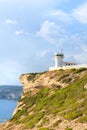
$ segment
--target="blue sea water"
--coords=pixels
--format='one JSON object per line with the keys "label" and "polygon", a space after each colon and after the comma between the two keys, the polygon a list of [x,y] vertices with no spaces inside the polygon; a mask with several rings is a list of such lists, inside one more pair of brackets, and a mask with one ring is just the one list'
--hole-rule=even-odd
{"label": "blue sea water", "polygon": [[19,101],[15,100],[1,99],[0,100],[0,123],[2,123],[10,119],[11,118],[14,111],[17,105],[17,102]]}

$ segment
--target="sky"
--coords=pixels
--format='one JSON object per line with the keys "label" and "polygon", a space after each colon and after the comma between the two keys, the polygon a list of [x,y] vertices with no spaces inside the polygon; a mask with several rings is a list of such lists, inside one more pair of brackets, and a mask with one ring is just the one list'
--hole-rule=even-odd
{"label": "sky", "polygon": [[73,61],[77,63],[86,64],[87,62],[87,0],[54,0],[0,0],[0,84],[3,85],[20,85],[20,83],[19,78],[21,74],[35,72],[41,72],[49,69],[49,67],[54,65],[54,56],[55,52],[59,53],[62,49],[65,57],[64,61]]}

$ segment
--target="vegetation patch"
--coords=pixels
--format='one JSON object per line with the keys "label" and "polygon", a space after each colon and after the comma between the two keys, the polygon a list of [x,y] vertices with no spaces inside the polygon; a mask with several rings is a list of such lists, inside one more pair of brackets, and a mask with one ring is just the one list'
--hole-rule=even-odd
{"label": "vegetation patch", "polygon": [[71,111],[66,114],[65,115],[64,117],[68,119],[71,119],[72,120],[77,118],[81,116],[82,116],[82,115],[81,111],[73,110]]}
{"label": "vegetation patch", "polygon": [[46,117],[45,116],[42,120],[41,124],[43,125],[44,124],[49,122],[49,119]]}
{"label": "vegetation patch", "polygon": [[86,122],[87,122],[87,116],[86,115],[79,118],[79,122],[83,123]]}
{"label": "vegetation patch", "polygon": [[69,74],[65,74],[61,76],[58,80],[59,81],[63,80],[64,79],[69,76]]}
{"label": "vegetation patch", "polygon": [[35,80],[35,76],[36,78],[37,73],[33,73],[29,74],[29,76],[27,78],[28,81],[30,81],[34,82]]}
{"label": "vegetation patch", "polygon": [[53,125],[53,127],[57,127],[62,121],[63,120],[57,120]]}
{"label": "vegetation patch", "polygon": [[33,116],[31,119],[31,121],[30,119],[28,125],[27,123],[27,128],[33,128],[43,117],[45,113],[44,112],[41,112],[37,113],[34,115]]}
{"label": "vegetation patch", "polygon": [[61,81],[64,83],[70,83],[72,80],[73,79],[69,77],[64,79]]}
{"label": "vegetation patch", "polygon": [[77,68],[74,72],[74,74],[77,74],[83,71],[87,70],[87,68],[79,68],[78,70]]}

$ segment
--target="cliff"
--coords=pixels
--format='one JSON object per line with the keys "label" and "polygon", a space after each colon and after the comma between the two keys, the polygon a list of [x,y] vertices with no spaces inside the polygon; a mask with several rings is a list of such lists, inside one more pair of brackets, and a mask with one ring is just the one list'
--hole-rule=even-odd
{"label": "cliff", "polygon": [[87,69],[85,68],[81,68],[79,69],[61,70],[39,73],[24,74],[20,76],[20,81],[24,84],[23,93],[22,97],[21,98],[18,103],[17,107],[14,113],[12,118],[7,122],[6,123],[1,125],[0,130],[86,130],[87,128]]}

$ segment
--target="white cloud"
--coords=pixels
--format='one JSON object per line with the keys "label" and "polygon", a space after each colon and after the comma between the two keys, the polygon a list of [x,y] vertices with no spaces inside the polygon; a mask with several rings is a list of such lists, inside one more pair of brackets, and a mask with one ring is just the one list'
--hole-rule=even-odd
{"label": "white cloud", "polygon": [[67,38],[65,30],[60,26],[55,24],[54,22],[44,21],[46,22],[42,23],[41,27],[39,31],[38,33],[37,31],[37,36],[39,36],[43,38],[49,42],[55,44],[62,44],[65,40]]}
{"label": "white cloud", "polygon": [[20,84],[19,80],[19,76],[20,76],[22,70],[22,66],[20,66],[20,64],[18,62],[14,61],[4,61],[6,62],[2,62],[0,65],[0,84],[6,85],[7,84]]}
{"label": "white cloud", "polygon": [[84,33],[84,35],[77,34],[73,34],[75,35],[71,35],[70,39],[73,44],[75,43],[75,44],[78,48],[78,49],[82,51],[82,53],[87,53],[87,44],[86,43],[87,39],[87,35],[86,37]]}
{"label": "white cloud", "polygon": [[59,10],[52,10],[54,11],[50,11],[48,15],[52,17],[57,19],[59,21],[66,23],[71,23],[72,22],[72,18],[70,14],[63,12],[65,11]]}
{"label": "white cloud", "polygon": [[85,3],[79,6],[75,9],[73,10],[72,15],[72,16],[76,17],[74,18],[80,22],[80,23],[87,24],[87,3]]}
{"label": "white cloud", "polygon": [[85,3],[78,6],[76,6],[78,7],[74,9],[67,13],[62,10],[54,10],[48,11],[50,12],[46,15],[49,16],[52,18],[54,19],[52,20],[57,20],[59,22],[67,23],[68,24],[72,23],[76,20],[81,23],[83,24],[87,24],[87,2]]}
{"label": "white cloud", "polygon": [[15,32],[17,36],[20,35],[21,35],[25,32],[23,30],[19,30]]}
{"label": "white cloud", "polygon": [[6,19],[5,22],[7,24],[17,24],[17,21],[10,19]]}
{"label": "white cloud", "polygon": [[[68,46],[71,50],[72,49],[72,47],[75,52],[75,54],[79,53],[77,54],[81,53],[85,55],[86,52],[87,54],[87,42],[86,44],[87,40],[87,35],[86,37],[84,33],[83,35],[78,33],[73,34],[69,34],[60,26],[54,23],[55,22],[44,21],[42,24],[40,29],[38,33],[37,31],[37,35],[48,41],[48,42],[53,44],[58,48],[63,48],[67,46],[68,49]],[[48,53],[47,49],[45,52],[44,50],[41,54],[42,57]],[[73,52],[74,51],[71,51],[71,55]]]}
{"label": "white cloud", "polygon": [[48,54],[52,52],[52,50],[48,49],[41,51],[37,53],[37,56],[42,58],[43,57],[44,57]]}
{"label": "white cloud", "polygon": [[[85,44],[80,44],[80,48],[84,51],[84,53],[87,53],[87,45]],[[86,55],[87,55],[87,54],[86,54]]]}
{"label": "white cloud", "polygon": [[[87,63],[87,45],[86,40],[87,42],[87,35],[86,37],[84,33],[83,35],[77,33],[75,34],[73,34],[68,38],[71,45],[73,45],[73,48],[72,48],[74,52],[73,54],[72,54],[75,60],[79,63],[85,63],[83,64]],[[75,51],[76,49],[76,53]]]}
{"label": "white cloud", "polygon": [[87,54],[85,53],[80,53],[74,56],[75,59],[78,63],[87,64]]}

